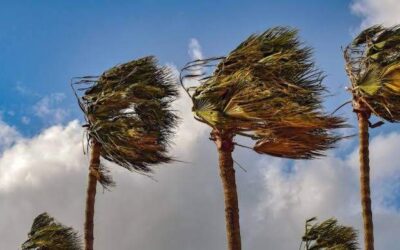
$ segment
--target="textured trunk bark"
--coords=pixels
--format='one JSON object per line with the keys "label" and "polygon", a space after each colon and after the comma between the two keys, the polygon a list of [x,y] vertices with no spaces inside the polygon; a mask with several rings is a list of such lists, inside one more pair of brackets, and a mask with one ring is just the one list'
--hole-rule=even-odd
{"label": "textured trunk bark", "polygon": [[370,182],[369,150],[369,133],[368,120],[370,113],[361,111],[357,113],[358,117],[359,129],[359,138],[360,142],[359,149],[360,171],[360,189],[362,210],[363,220],[364,238],[365,250],[374,250],[373,220],[372,213],[371,205]]}
{"label": "textured trunk bark", "polygon": [[214,130],[212,133],[218,148],[219,158],[220,175],[223,186],[225,206],[226,234],[228,247],[227,250],[241,250],[241,238],[240,233],[239,214],[238,199],[235,176],[235,171],[233,165],[232,152],[234,147],[233,144],[233,135],[229,133],[226,133]]}
{"label": "textured trunk bark", "polygon": [[88,178],[88,182],[86,198],[85,224],[84,227],[85,250],[93,250],[93,246],[94,238],[93,234],[94,228],[94,211],[95,201],[97,182],[97,178],[100,161],[100,152],[101,146],[96,140],[92,139],[91,157],[90,161]]}

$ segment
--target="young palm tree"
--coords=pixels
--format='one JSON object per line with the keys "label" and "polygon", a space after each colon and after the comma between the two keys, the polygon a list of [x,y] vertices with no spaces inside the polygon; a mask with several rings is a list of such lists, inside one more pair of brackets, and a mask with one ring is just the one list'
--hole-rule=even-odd
{"label": "young palm tree", "polygon": [[375,127],[384,123],[382,121],[374,125],[369,122],[369,117],[373,114],[380,118],[389,122],[400,122],[400,27],[385,28],[380,26],[374,26],[365,30],[358,35],[351,44],[347,46],[344,52],[346,63],[346,70],[351,82],[351,91],[353,98],[353,110],[357,115],[359,127],[360,149],[359,148],[360,164],[360,179],[361,201],[363,214],[364,228],[364,234],[365,250],[374,250],[373,224],[370,191],[369,140],[369,127]]}
{"label": "young palm tree", "polygon": [[[343,226],[338,224],[337,220],[333,218],[327,220],[320,223],[315,223],[316,218],[315,217],[306,221],[305,229],[305,233],[302,238],[302,242],[299,249],[310,250],[358,250],[359,246],[357,240],[358,235],[356,230],[351,227]],[[304,249],[302,247],[304,242]]]}
{"label": "young palm tree", "polygon": [[106,168],[100,163],[100,156],[106,160],[128,169],[142,173],[151,172],[150,165],[170,162],[171,158],[167,154],[170,137],[177,122],[177,117],[171,109],[170,104],[178,95],[176,85],[171,73],[166,67],[159,67],[154,57],[145,57],[112,68],[103,73],[100,77],[82,77],[76,84],[89,84],[82,95],[77,94],[80,106],[85,114],[87,125],[86,125],[92,148],[91,155],[87,192],[85,224],[85,250],[93,250],[93,226],[96,185],[98,181],[106,188],[113,184]]}
{"label": "young palm tree", "polygon": [[73,228],[64,226],[56,221],[50,216],[46,213],[42,213],[34,219],[31,230],[28,234],[28,240],[22,244],[22,250],[82,250],[82,244],[81,239],[77,232]]}
{"label": "young palm tree", "polygon": [[[316,70],[311,59],[311,50],[300,43],[297,37],[297,31],[289,28],[277,27],[266,31],[259,35],[252,35],[226,57],[192,61],[181,70],[181,83],[184,87],[185,79],[201,77],[199,86],[195,87],[185,88],[193,103],[193,110],[196,119],[212,127],[211,139],[215,141],[219,155],[220,176],[222,181],[225,200],[225,208],[228,249],[233,250],[241,250],[238,200],[232,154],[235,144],[233,140],[236,135],[244,136],[254,140],[255,144],[252,149],[258,153],[293,159],[308,159],[322,155],[323,151],[331,147],[339,138],[330,132],[331,129],[339,128],[344,125],[342,119],[324,114],[321,108],[322,93],[325,89],[321,84],[323,77],[321,72]],[[217,64],[213,73],[199,72],[201,67],[207,69]]]}

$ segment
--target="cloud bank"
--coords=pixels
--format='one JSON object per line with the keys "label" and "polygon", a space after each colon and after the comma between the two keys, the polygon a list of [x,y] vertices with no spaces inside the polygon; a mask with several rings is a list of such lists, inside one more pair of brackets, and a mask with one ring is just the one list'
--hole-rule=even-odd
{"label": "cloud bank", "polygon": [[[197,124],[185,118],[183,131],[176,139],[173,154],[188,163],[178,163],[157,167],[154,175],[157,181],[111,166],[117,185],[111,192],[99,192],[96,207],[96,249],[102,250],[113,249],[173,250],[180,249],[200,250],[205,249],[224,249],[225,240],[222,192],[219,181],[215,146],[207,138],[207,131],[202,124]],[[360,214],[356,149],[343,158],[332,156],[320,160],[294,162],[259,155],[238,149],[235,153],[235,158],[248,169],[247,173],[237,169],[243,237],[243,244],[246,249],[296,249],[303,230],[303,223],[306,218],[317,216],[323,219],[336,215],[341,222],[360,228]],[[82,232],[83,213],[88,159],[82,152],[82,129],[76,120],[64,126],[50,127],[34,138],[15,138],[16,143],[5,149],[0,157],[0,212],[1,216],[0,233],[2,239],[0,249],[16,249],[24,239],[34,216],[44,211],[48,211],[64,223],[73,226]],[[394,249],[399,231],[397,226],[400,221],[398,210],[389,200],[398,192],[398,186],[386,184],[398,182],[399,173],[395,163],[399,161],[398,155],[392,151],[399,147],[400,133],[376,136],[371,143],[373,174],[373,196],[378,249]]]}
{"label": "cloud bank", "polygon": [[400,1],[396,0],[355,0],[351,5],[352,12],[359,16],[363,19],[361,24],[361,28],[365,28],[377,24],[383,24],[388,26],[395,25],[400,23]]}

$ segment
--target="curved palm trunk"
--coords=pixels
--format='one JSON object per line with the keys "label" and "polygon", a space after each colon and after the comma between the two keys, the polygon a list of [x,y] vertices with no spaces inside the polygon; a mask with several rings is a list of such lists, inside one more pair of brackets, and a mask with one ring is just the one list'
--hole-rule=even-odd
{"label": "curved palm trunk", "polygon": [[233,165],[232,152],[234,147],[233,144],[233,136],[232,134],[214,130],[212,133],[212,137],[215,139],[217,146],[219,155],[219,159],[220,175],[223,186],[225,205],[226,234],[228,247],[227,250],[241,250],[241,240],[240,231],[239,216],[238,197],[237,193],[235,175],[235,171]]}
{"label": "curved palm trunk", "polygon": [[85,246],[85,250],[93,250],[93,246],[94,238],[93,234],[94,228],[94,211],[96,191],[97,181],[97,175],[99,167],[100,161],[100,153],[101,145],[96,140],[92,139],[92,143],[91,156],[89,168],[88,181],[86,200],[85,222],[84,229]]}
{"label": "curved palm trunk", "polygon": [[360,171],[360,186],[361,200],[363,220],[364,240],[365,250],[374,250],[373,220],[372,213],[371,205],[370,182],[369,150],[369,142],[368,119],[370,115],[368,111],[361,111],[357,113],[358,117],[359,131],[359,138],[360,142],[359,149]]}

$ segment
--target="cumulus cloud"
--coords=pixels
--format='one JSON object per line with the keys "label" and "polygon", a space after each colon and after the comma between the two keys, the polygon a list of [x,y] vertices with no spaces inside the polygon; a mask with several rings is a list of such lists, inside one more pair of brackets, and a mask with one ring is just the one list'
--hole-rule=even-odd
{"label": "cumulus cloud", "polygon": [[[397,132],[392,132],[387,134],[380,134],[376,136],[371,140],[370,144],[370,153],[371,151],[370,160],[372,166],[376,166],[371,169],[371,178],[373,178],[373,181],[378,181],[387,177],[395,175],[399,169],[398,162],[392,160],[394,159],[389,155],[396,155],[399,151],[396,149],[400,148],[400,136]],[[358,169],[358,151],[354,151],[349,158],[349,163],[352,168],[357,171]]]}
{"label": "cumulus cloud", "polygon": [[71,171],[79,167],[81,163],[82,147],[82,138],[78,121],[72,121],[67,127],[55,126],[47,129],[37,136],[30,139],[18,137],[14,138],[14,145],[3,152],[0,159],[0,191],[4,192],[21,187],[33,187],[40,186],[45,179],[65,171]]}
{"label": "cumulus cloud", "polygon": [[[249,242],[250,246],[249,249],[262,249],[266,246],[271,249],[297,249],[304,229],[304,223],[306,219],[316,216],[322,219],[324,219],[334,216],[339,218],[340,222],[351,225],[358,221],[353,219],[357,214],[354,208],[358,204],[357,195],[356,180],[354,174],[350,172],[341,159],[330,157],[325,159],[306,162],[295,162],[291,173],[284,172],[282,168],[285,164],[282,160],[273,160],[268,163],[265,159],[260,161],[259,167],[264,166],[261,177],[262,178],[263,188],[259,194],[260,198],[255,215],[258,217],[257,224],[255,218],[253,221],[256,229],[253,235],[253,240]],[[354,225],[358,227],[358,222]]]}
{"label": "cumulus cloud", "polygon": [[[377,203],[386,205],[375,208],[383,211],[392,210],[397,210],[398,204],[400,186],[399,182],[400,178],[400,171],[398,163],[396,159],[397,150],[400,146],[400,133],[392,132],[387,134],[380,134],[371,139],[370,146],[371,181],[373,186],[372,193],[374,199]],[[348,165],[357,173],[359,167],[358,160],[358,148],[350,154],[347,160]]]}
{"label": "cumulus cloud", "polygon": [[[80,125],[76,120],[65,126],[52,126],[33,138],[25,138],[16,134],[13,139],[14,143],[0,152],[0,198],[3,202],[0,206],[0,217],[2,222],[0,226],[0,234],[2,239],[0,243],[0,249],[19,249],[19,245],[25,238],[33,218],[42,211],[48,211],[61,218],[67,223],[76,223],[82,219],[78,210],[82,209],[83,196],[79,193],[84,191],[84,182],[85,176],[82,167],[86,165],[82,150],[81,140],[82,136]],[[0,126],[0,134],[8,129],[4,126]],[[70,209],[75,206],[79,206],[79,209]]]}
{"label": "cumulus cloud", "polygon": [[356,15],[360,16],[363,20],[360,28],[365,28],[377,24],[382,24],[390,26],[391,25],[395,25],[400,23],[400,2],[397,0],[354,0],[351,5],[351,9]]}
{"label": "cumulus cloud", "polygon": [[[353,226],[362,232],[361,213],[358,180],[358,171],[353,164],[353,156],[357,153],[357,148],[344,157],[330,156],[326,158],[312,161],[300,161],[294,163],[290,172],[285,171],[282,167],[286,165],[282,160],[274,160],[264,159],[259,161],[258,165],[262,170],[263,188],[258,195],[261,197],[253,220],[249,220],[256,225],[251,239],[248,243],[248,249],[262,249],[266,246],[272,249],[297,249],[303,228],[305,219],[315,216],[324,219],[334,216],[342,223]],[[381,177],[373,178],[372,185],[373,193],[374,217],[377,249],[396,249],[397,235],[399,231],[394,224],[400,222],[400,214],[389,206],[381,196],[394,197],[398,191],[398,185],[385,185],[386,182],[392,179],[392,175],[388,173],[380,173]],[[377,159],[385,158],[385,161],[394,161],[398,157],[388,151],[383,150],[374,153]],[[373,140],[371,144],[371,150],[381,146],[381,142],[385,142],[385,148],[395,146],[389,137],[383,137],[383,141]],[[372,159],[373,173],[378,173],[383,162],[377,165]],[[399,170],[390,173],[399,175]],[[360,242],[362,242],[362,234],[360,234]],[[263,164],[268,165],[263,168]]]}
{"label": "cumulus cloud", "polygon": [[[155,181],[114,166],[110,169],[118,186],[110,192],[101,192],[100,186],[96,204],[96,249],[103,250],[113,249],[126,250],[134,248],[145,250],[161,249],[165,250],[188,249],[193,250],[224,249],[225,239],[223,196],[219,179],[215,146],[207,137],[208,129],[203,129],[201,124],[197,127],[190,127],[191,122],[185,119],[181,125],[185,134],[178,135],[173,155],[187,162],[155,167]],[[358,188],[358,173],[353,159],[356,149],[344,157],[330,156],[321,160],[295,162],[263,156],[238,148],[233,156],[247,168],[248,172],[237,170],[243,240],[244,247],[248,249],[297,249],[303,230],[304,219],[317,215],[321,220],[335,215],[343,223],[361,228]],[[0,157],[0,212],[1,216],[0,233],[3,239],[0,243],[0,249],[16,249],[25,238],[33,218],[41,212],[48,211],[65,224],[73,226],[82,232],[88,158],[82,152],[82,129],[76,120],[64,126],[52,126],[33,138],[15,138],[15,143],[5,149]],[[396,210],[388,208],[381,199],[374,199],[375,220],[377,229],[377,249],[394,249],[399,231],[400,216]],[[373,181],[374,191],[391,178],[396,171],[391,165],[384,170],[384,164],[398,161],[398,155],[389,150],[376,150],[372,163],[380,162],[374,170],[377,176]],[[371,143],[371,149],[396,147],[400,133],[375,137]],[[386,186],[384,191],[392,195],[397,191],[392,187]],[[190,132],[197,138],[193,141]]]}

